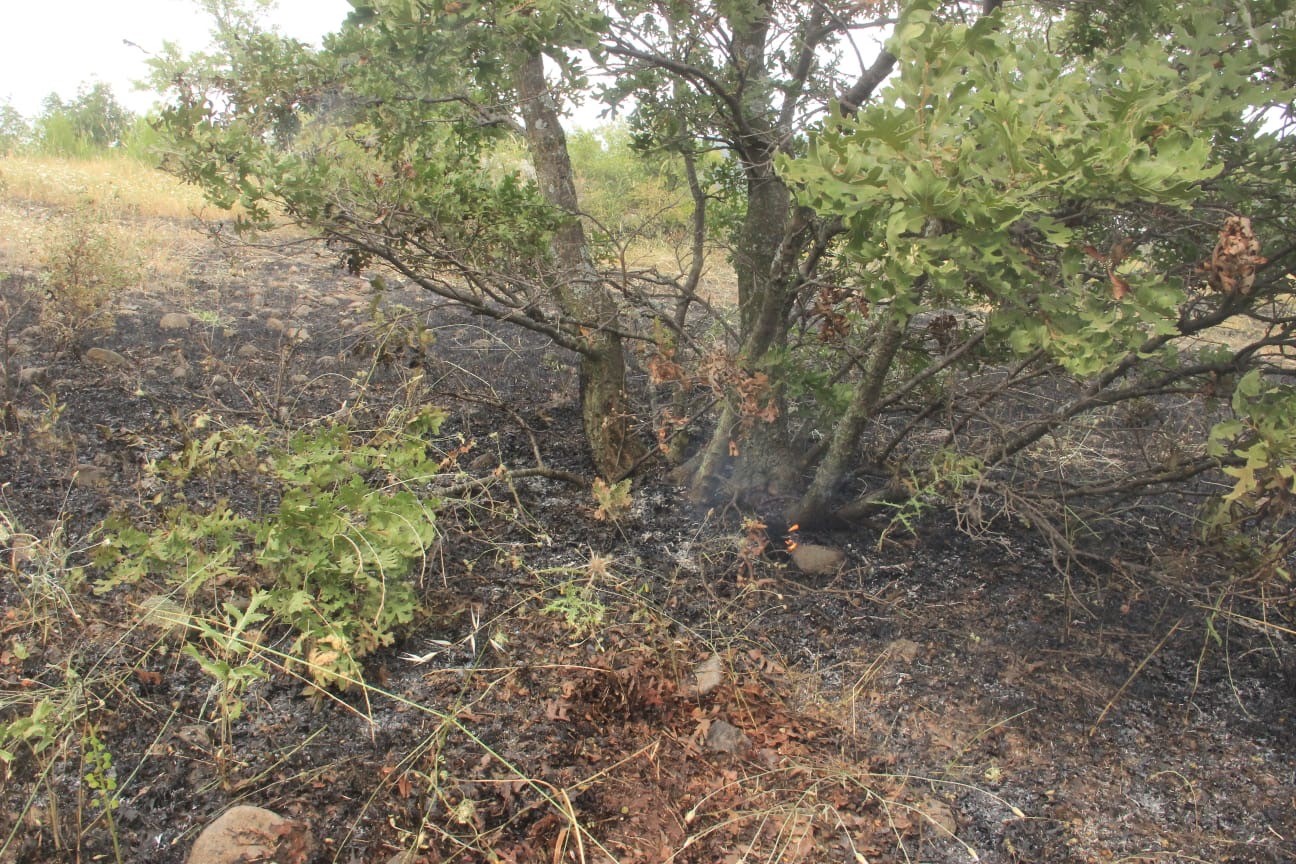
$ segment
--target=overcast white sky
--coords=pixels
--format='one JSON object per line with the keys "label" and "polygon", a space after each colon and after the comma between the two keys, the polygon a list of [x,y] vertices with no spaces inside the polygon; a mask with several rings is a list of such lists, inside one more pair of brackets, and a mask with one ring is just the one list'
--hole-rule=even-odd
{"label": "overcast white sky", "polygon": [[[4,21],[0,29],[0,105],[7,101],[29,118],[39,113],[42,100],[52,91],[65,98],[74,97],[81,83],[97,81],[109,82],[120,102],[141,113],[153,103],[155,94],[136,92],[131,83],[146,76],[145,51],[157,50],[164,41],[174,41],[190,51],[207,47],[208,19],[192,0],[25,0],[5,3]],[[337,29],[351,8],[346,0],[281,0],[269,19],[288,35],[316,43],[323,34]],[[123,44],[124,39],[136,44],[138,48]]]}

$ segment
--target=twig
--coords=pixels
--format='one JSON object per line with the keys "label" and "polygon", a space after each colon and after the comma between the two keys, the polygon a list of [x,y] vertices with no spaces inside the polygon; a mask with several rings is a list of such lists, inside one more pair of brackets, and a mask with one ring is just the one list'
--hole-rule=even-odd
{"label": "twig", "polygon": [[1152,650],[1137,666],[1107,703],[1098,717],[1089,729],[1088,736],[1092,737],[1115,704],[1132,683],[1139,675],[1148,662],[1155,656],[1178,629],[1185,619],[1181,616]]}

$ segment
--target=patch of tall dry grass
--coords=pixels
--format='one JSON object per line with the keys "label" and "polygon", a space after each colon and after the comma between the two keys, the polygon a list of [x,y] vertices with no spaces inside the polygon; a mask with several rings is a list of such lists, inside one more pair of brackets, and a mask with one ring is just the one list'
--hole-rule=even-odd
{"label": "patch of tall dry grass", "polygon": [[193,218],[210,209],[196,188],[184,185],[173,177],[151,166],[124,155],[105,154],[94,158],[69,158],[49,156],[11,156],[0,160],[0,177],[3,183],[3,198],[7,201],[61,209],[81,206],[87,203],[112,210],[122,218]]}
{"label": "patch of tall dry grass", "polygon": [[182,278],[206,241],[194,228],[193,219],[223,215],[204,203],[201,193],[161,171],[122,154],[107,154],[91,158],[73,158],[49,156],[11,156],[0,159],[0,271],[42,271],[47,249],[72,219],[92,214],[128,258],[140,263],[145,282],[169,281]]}

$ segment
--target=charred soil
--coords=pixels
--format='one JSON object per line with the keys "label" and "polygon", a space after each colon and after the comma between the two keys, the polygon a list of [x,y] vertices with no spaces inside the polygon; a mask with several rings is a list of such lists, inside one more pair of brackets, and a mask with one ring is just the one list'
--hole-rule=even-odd
{"label": "charred soil", "polygon": [[[1101,561],[1067,569],[1028,527],[1007,524],[973,537],[937,513],[906,534],[871,528],[809,539],[844,550],[846,562],[833,573],[807,577],[739,512],[693,510],[660,473],[635,478],[628,506],[604,513],[592,493],[570,358],[551,346],[398,287],[383,290],[337,271],[319,254],[241,253],[237,272],[218,254],[194,263],[188,284],[136,290],[116,304],[112,331],[56,342],[37,317],[33,278],[6,278],[8,387],[0,468],[7,536],[0,541],[0,726],[8,729],[0,806],[0,861],[184,860],[199,830],[234,803],[256,804],[308,824],[316,842],[299,860],[471,862],[1062,862],[1151,861],[1278,862],[1296,860],[1296,670],[1289,633],[1250,622],[1248,608],[1213,605],[1203,586],[1222,584],[1232,563],[1197,545],[1181,527],[1145,520],[1125,536],[1102,539]],[[248,423],[273,435],[338,418],[377,424],[394,406],[436,404],[449,413],[436,441],[460,487],[438,510],[439,541],[417,576],[421,610],[399,642],[367,658],[366,687],[322,694],[274,663],[241,693],[242,712],[222,724],[214,681],[182,647],[189,637],[148,625],[148,583],[95,592],[93,569],[74,577],[113,513],[146,525],[160,521],[156,466],[206,430]],[[217,470],[185,487],[186,500],[254,512],[274,504]],[[236,603],[249,586],[234,582],[193,603]],[[30,723],[42,699],[76,719]],[[271,627],[258,636],[273,658],[289,638]]]}

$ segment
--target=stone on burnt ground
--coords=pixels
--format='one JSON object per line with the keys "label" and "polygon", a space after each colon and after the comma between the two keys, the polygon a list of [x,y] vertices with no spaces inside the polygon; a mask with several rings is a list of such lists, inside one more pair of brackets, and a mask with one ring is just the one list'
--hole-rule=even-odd
{"label": "stone on burnt ground", "polygon": [[706,734],[705,741],[706,747],[713,752],[736,754],[743,752],[749,747],[749,740],[742,730],[723,720],[717,719],[712,721]]}
{"label": "stone on burnt ground", "polygon": [[203,830],[195,842],[185,864],[244,864],[251,861],[273,861],[279,864],[306,864],[314,844],[305,824],[286,819],[267,809],[246,805],[238,805],[230,808]]}
{"label": "stone on burnt ground", "polygon": [[800,571],[808,575],[814,575],[825,576],[837,573],[845,561],[845,552],[839,548],[807,543],[799,543],[791,552],[791,556],[794,563]]}
{"label": "stone on burnt ground", "polygon": [[159,325],[160,329],[164,331],[183,331],[189,329],[192,322],[190,316],[184,313],[176,312],[171,312],[163,315],[160,320]]}
{"label": "stone on burnt ground", "polygon": [[99,347],[92,347],[85,352],[84,359],[89,363],[110,368],[119,368],[125,366],[128,362],[124,356],[110,349]]}

